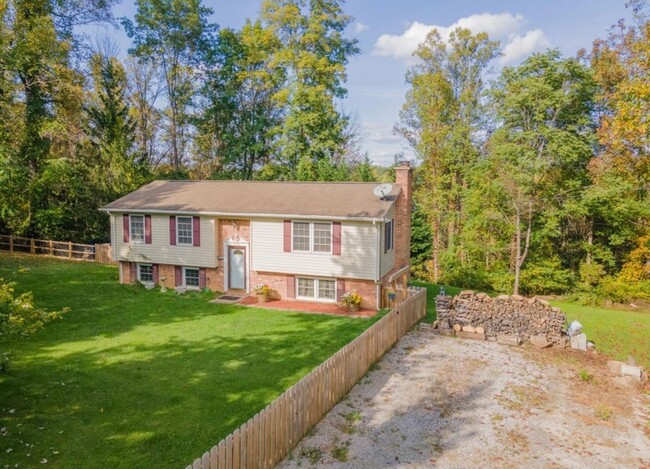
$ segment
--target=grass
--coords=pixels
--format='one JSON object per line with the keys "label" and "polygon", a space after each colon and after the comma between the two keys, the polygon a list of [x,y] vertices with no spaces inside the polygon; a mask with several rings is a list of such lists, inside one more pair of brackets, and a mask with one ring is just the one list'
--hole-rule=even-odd
{"label": "grass", "polygon": [[118,284],[118,268],[90,263],[77,263],[41,258],[0,254],[0,278],[18,282],[17,291],[33,291],[36,305],[50,309],[72,308],[62,320],[50,323],[27,340],[10,344],[0,342],[0,347],[16,349],[9,372],[0,375],[0,452],[4,466],[32,467],[47,459],[47,466],[96,468],[147,467],[184,467],[265,406],[279,394],[368,327],[374,320],[295,313],[207,303],[210,294],[198,293],[179,295]]}
{"label": "grass", "polygon": [[[650,371],[650,312],[587,306],[580,305],[563,301],[552,301],[553,306],[560,307],[567,317],[568,323],[577,319],[583,326],[583,331],[587,334],[588,340],[594,342],[597,350],[614,359],[625,361],[630,357]],[[436,319],[435,306],[435,297],[439,294],[440,285],[432,284],[413,280],[412,285],[422,286],[427,289],[427,315],[424,321],[431,322]],[[446,293],[452,295],[458,294],[462,289],[450,286],[444,286]]]}
{"label": "grass", "polygon": [[650,312],[636,311],[586,306],[560,301],[551,301],[553,305],[561,308],[566,315],[569,323],[577,319],[582,325],[588,339],[594,342],[597,350],[614,359],[625,361],[631,356],[639,364],[650,370]]}

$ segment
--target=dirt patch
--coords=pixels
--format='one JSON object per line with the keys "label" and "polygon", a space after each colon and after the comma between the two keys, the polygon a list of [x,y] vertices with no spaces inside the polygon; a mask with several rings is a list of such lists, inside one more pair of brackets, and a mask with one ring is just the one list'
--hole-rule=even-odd
{"label": "dirt patch", "polygon": [[318,466],[337,467],[496,467],[512,466],[541,467],[642,467],[650,465],[650,394],[630,379],[613,377],[606,368],[605,359],[597,355],[565,351],[512,348],[489,342],[480,342],[435,336],[429,333],[413,331],[403,338],[310,433],[278,467],[285,468]]}

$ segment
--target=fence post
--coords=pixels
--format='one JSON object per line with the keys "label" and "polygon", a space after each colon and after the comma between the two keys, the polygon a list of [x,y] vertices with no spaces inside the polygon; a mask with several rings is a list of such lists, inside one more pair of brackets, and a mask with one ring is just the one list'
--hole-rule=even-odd
{"label": "fence post", "polygon": [[32,238],[30,240],[30,252],[31,254],[35,254],[35,240],[36,239]]}
{"label": "fence post", "polygon": [[49,255],[52,256],[53,254],[52,240],[48,240],[49,246]]}
{"label": "fence post", "polygon": [[72,258],[72,243],[70,240],[68,243],[68,257],[71,258]]}
{"label": "fence post", "polygon": [[13,251],[13,237],[11,234],[9,237],[9,243],[10,253],[14,252]]}

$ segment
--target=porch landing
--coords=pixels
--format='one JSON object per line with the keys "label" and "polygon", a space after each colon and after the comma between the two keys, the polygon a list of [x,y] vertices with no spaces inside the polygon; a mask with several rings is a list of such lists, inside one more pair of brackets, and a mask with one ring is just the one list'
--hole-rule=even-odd
{"label": "porch landing", "polygon": [[265,309],[269,309],[304,312],[318,314],[328,314],[352,317],[373,317],[378,311],[364,309],[354,312],[350,312],[345,308],[337,304],[330,304],[293,300],[269,300],[265,303],[259,303],[255,297],[249,296],[237,302],[241,305]]}

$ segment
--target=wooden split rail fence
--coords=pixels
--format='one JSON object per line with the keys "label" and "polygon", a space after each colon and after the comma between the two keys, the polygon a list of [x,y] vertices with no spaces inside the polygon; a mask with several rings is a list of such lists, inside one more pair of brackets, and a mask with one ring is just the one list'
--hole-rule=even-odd
{"label": "wooden split rail fence", "polygon": [[286,391],[253,417],[194,462],[187,469],[236,469],[272,468],[290,452],[307,432],[321,420],[324,416],[392,346],[426,314],[426,289],[416,291],[377,322]]}
{"label": "wooden split rail fence", "polygon": [[112,263],[110,244],[94,244],[96,245],[74,243],[67,241],[42,240],[33,238],[18,237],[10,235],[0,235],[0,251],[7,251],[13,253],[23,253],[37,255],[45,255],[70,259],[75,260],[81,260],[94,261],[105,264]]}

